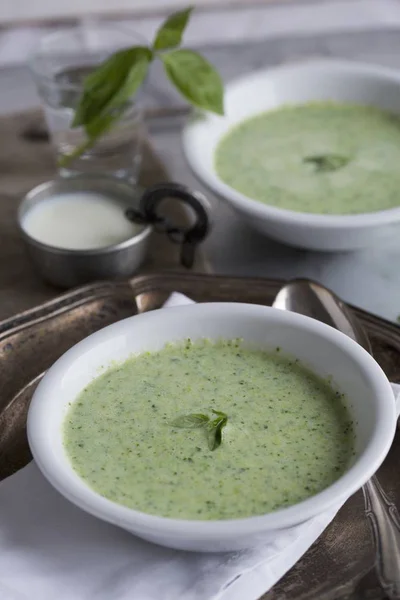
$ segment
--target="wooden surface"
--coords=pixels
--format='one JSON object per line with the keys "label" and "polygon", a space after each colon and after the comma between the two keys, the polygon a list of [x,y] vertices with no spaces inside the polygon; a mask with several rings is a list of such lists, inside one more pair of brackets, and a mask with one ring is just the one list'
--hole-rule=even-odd
{"label": "wooden surface", "polygon": [[[21,113],[0,118],[0,267],[0,320],[55,297],[60,291],[41,281],[35,273],[27,256],[17,228],[17,214],[18,206],[25,193],[38,184],[55,177],[56,169],[52,148],[46,140],[30,141],[26,133],[32,126],[36,127],[41,114],[36,112]],[[164,235],[153,234],[150,251],[144,270],[151,272],[166,269],[179,269],[179,247],[169,242]],[[140,182],[144,187],[167,179],[168,177],[154,151],[145,142],[143,164]],[[170,205],[167,210],[171,219],[185,222],[187,218],[180,207]],[[204,270],[204,261],[199,253],[194,269],[198,271]]]}

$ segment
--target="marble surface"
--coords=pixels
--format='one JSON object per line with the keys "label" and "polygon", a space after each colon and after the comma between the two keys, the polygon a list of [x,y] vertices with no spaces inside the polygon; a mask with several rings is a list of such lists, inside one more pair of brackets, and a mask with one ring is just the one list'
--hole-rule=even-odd
{"label": "marble surface", "polygon": [[[400,6],[398,0],[196,0],[195,9],[185,33],[185,41],[190,44],[208,43],[223,44],[245,39],[258,40],[285,35],[302,33],[306,35],[328,31],[360,31],[372,25],[394,29],[400,25]],[[0,23],[8,25],[0,30],[0,64],[7,62],[17,62],[29,56],[42,36],[65,26],[62,19],[68,19],[67,27],[75,22],[89,23],[96,19],[111,20],[115,24],[131,28],[150,40],[166,15],[187,6],[187,0],[115,0],[59,0],[55,2],[48,0],[36,0],[32,2],[9,0],[0,0]]]}
{"label": "marble surface", "polygon": [[[376,247],[361,252],[332,254],[307,252],[280,245],[265,238],[244,225],[228,207],[206,192],[212,202],[214,215],[214,230],[205,244],[216,273],[249,276],[295,277],[306,276],[314,278],[331,287],[346,300],[384,317],[395,320],[400,313],[400,229],[384,246]],[[204,48],[204,53],[220,70],[225,80],[260,67],[319,56],[332,56],[374,62],[400,68],[400,29],[381,28],[367,31],[351,32],[334,32],[317,35],[281,37],[257,42],[247,42],[236,45],[221,45]],[[204,190],[189,171],[183,156],[180,143],[180,133],[182,122],[179,118],[149,123],[149,130],[154,144],[173,179]],[[35,90],[26,68],[21,67],[0,71],[0,111],[5,112],[29,107],[38,102]],[[181,103],[157,69],[153,69],[146,95],[146,102],[155,105],[174,105]]]}
{"label": "marble surface", "polygon": [[[307,36],[331,32],[360,32],[372,27],[384,27],[388,30],[397,30],[400,26],[400,0],[198,0],[195,4],[196,8],[185,31],[184,42],[189,45],[202,45],[211,44],[221,46],[248,40],[259,41],[293,35]],[[56,3],[44,0],[27,3],[1,0],[0,5],[0,24],[5,23],[0,29],[0,67],[23,64],[29,60],[43,36],[79,24],[83,27],[99,20],[117,27],[129,28],[148,40],[152,40],[156,31],[167,14],[174,10],[187,5],[187,0],[134,0],[121,0],[122,4],[118,9],[118,2],[106,0],[75,1],[65,0]],[[63,15],[70,17],[68,21],[56,20]],[[43,4],[47,5],[47,14],[41,12]],[[147,6],[144,13],[141,1]]]}

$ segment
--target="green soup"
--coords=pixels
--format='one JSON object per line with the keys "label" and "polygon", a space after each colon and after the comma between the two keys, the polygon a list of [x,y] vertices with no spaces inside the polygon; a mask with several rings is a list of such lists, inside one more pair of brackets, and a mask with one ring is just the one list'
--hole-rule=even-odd
{"label": "green soup", "polygon": [[375,108],[348,104],[336,104],[326,102],[287,107],[264,113],[243,122],[234,128],[222,139],[217,148],[215,158],[216,171],[221,179],[231,187],[251,198],[270,205],[300,212],[345,215],[380,211],[400,206],[400,118]]}
{"label": "green soup", "polygon": [[[64,423],[64,444],[74,469],[93,489],[113,501],[144,512],[174,518],[207,520],[236,518],[262,514],[300,501],[325,488],[337,479],[347,467],[353,450],[353,428],[341,395],[335,392],[327,382],[317,377],[297,361],[276,351],[268,352],[245,348],[239,341],[204,341],[168,346],[157,352],[139,355],[101,375],[84,390],[70,408]],[[210,450],[208,425],[190,428],[176,426],[184,417],[198,413],[211,420],[217,418],[213,410],[225,413],[227,417],[220,446]]]}

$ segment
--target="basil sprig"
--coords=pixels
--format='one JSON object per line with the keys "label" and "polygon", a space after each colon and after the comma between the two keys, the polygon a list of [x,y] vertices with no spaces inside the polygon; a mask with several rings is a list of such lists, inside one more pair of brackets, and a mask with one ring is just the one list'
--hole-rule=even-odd
{"label": "basil sprig", "polygon": [[199,413],[194,413],[180,416],[171,423],[173,427],[192,429],[197,428],[205,428],[207,433],[207,437],[209,449],[212,451],[219,447],[222,441],[222,430],[227,423],[228,417],[225,413],[212,409],[211,412],[218,416],[211,420],[207,415]]}
{"label": "basil sprig", "polygon": [[72,127],[84,127],[87,139],[70,154],[62,156],[59,160],[60,166],[67,166],[71,160],[78,157],[93,146],[97,140],[111,129],[123,116],[128,100],[133,98],[144,81],[151,63],[156,59],[160,59],[168,78],[188,102],[202,109],[222,115],[224,111],[223,104],[223,85],[220,75],[208,61],[198,53],[191,50],[178,48],[193,9],[192,7],[170,15],[159,29],[151,46],[137,46],[121,50],[112,55],[84,79],[83,92],[75,112]]}

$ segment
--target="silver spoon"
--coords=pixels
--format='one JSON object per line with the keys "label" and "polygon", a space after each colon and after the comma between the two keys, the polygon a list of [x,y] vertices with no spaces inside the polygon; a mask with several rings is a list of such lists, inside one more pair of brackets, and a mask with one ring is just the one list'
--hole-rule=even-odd
{"label": "silver spoon", "polygon": [[[365,513],[370,523],[375,550],[376,560],[375,565],[380,584],[388,598],[392,600],[400,600],[400,518],[396,507],[389,499],[383,490],[375,474],[363,487]],[[329,325],[341,331],[357,342],[372,354],[371,346],[366,333],[348,307],[331,291],[320,284],[306,279],[296,279],[283,286],[272,303],[275,308],[299,313],[313,318]]]}

